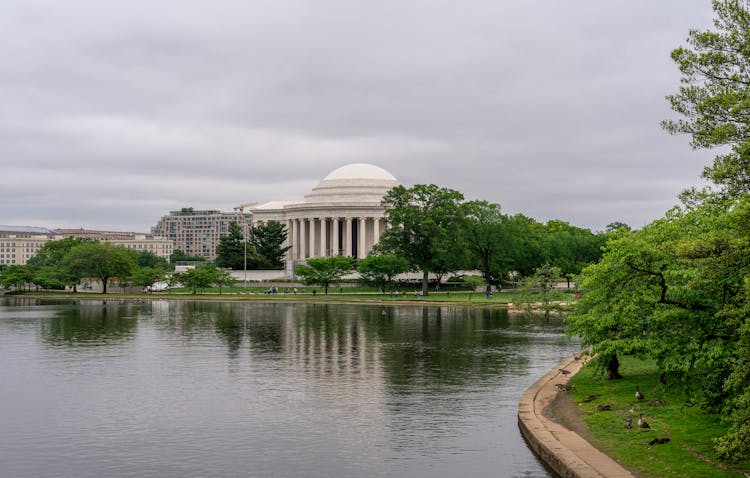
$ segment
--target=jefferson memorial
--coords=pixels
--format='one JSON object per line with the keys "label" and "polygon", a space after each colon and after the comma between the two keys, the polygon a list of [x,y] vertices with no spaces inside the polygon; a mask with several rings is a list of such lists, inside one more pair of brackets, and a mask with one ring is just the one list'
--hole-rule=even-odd
{"label": "jefferson memorial", "polygon": [[383,196],[392,188],[401,183],[387,171],[375,165],[364,163],[355,163],[340,167],[329,174],[300,202],[289,202],[273,201],[250,208],[253,224],[257,226],[273,220],[287,225],[287,246],[291,247],[287,254],[287,260],[302,261],[308,258],[327,257],[338,255],[357,258],[365,258],[378,241],[387,224],[384,209],[381,203]]}

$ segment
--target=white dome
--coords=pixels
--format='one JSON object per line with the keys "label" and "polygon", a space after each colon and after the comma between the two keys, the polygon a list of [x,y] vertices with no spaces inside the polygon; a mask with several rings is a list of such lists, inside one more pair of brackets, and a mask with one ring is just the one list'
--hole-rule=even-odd
{"label": "white dome", "polygon": [[384,195],[392,188],[400,184],[396,178],[383,168],[367,163],[353,163],[336,169],[326,176],[305,198],[305,205],[318,204],[343,203],[379,206]]}
{"label": "white dome", "polygon": [[370,179],[396,181],[395,177],[383,168],[367,163],[353,163],[337,168],[326,176],[323,181],[329,180],[348,179]]}

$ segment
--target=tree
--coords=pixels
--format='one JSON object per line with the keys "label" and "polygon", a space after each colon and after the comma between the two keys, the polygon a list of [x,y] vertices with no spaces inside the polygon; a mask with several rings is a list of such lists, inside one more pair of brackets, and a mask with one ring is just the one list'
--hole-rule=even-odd
{"label": "tree", "polygon": [[715,31],[705,31],[691,30],[688,37],[688,46],[675,49],[671,54],[682,75],[681,81],[683,85],[676,94],[667,97],[673,110],[687,118],[680,120],[665,120],[661,125],[672,134],[686,133],[691,135],[693,148],[708,148],[725,145],[730,146],[731,152],[716,157],[712,165],[704,169],[703,176],[718,185],[722,193],[734,197],[750,191],[750,52],[749,44],[750,20],[749,3],[744,0],[713,0],[713,8],[717,16],[714,22]]}
{"label": "tree", "polygon": [[404,258],[391,254],[372,254],[359,261],[358,267],[358,271],[361,277],[366,283],[374,285],[384,291],[389,287],[395,287],[395,277],[398,275],[407,271],[409,267],[408,263]]}
{"label": "tree", "polygon": [[215,266],[211,264],[202,267],[189,269],[183,272],[174,275],[175,279],[184,286],[192,290],[192,294],[196,294],[198,289],[201,289],[209,287],[214,283],[217,277],[217,270]]}
{"label": "tree", "polygon": [[14,285],[17,290],[28,284],[32,283],[34,278],[34,273],[33,266],[25,265],[18,265],[14,264],[5,266],[0,274],[0,285],[7,289]]}
{"label": "tree", "polygon": [[253,269],[264,268],[268,266],[267,261],[255,251],[253,245],[245,241],[241,227],[235,222],[230,222],[229,227],[228,234],[221,237],[216,252],[216,266],[239,270],[244,270],[246,263],[248,269]]}
{"label": "tree", "polygon": [[73,247],[64,257],[63,265],[70,274],[79,280],[83,277],[95,277],[101,280],[103,288],[103,293],[107,293],[107,286],[110,278],[118,278],[124,280],[130,276],[132,271],[135,267],[135,261],[130,251],[124,247],[105,242],[86,242]]}
{"label": "tree", "polygon": [[432,185],[416,185],[411,188],[396,186],[387,193],[382,202],[385,207],[390,226],[380,238],[379,250],[396,254],[406,259],[413,268],[419,269],[423,272],[422,290],[423,296],[428,294],[428,274],[438,269],[452,248],[456,247],[463,216],[462,202],[464,197],[460,192]]}
{"label": "tree", "polygon": [[131,282],[135,285],[143,288],[147,288],[153,285],[154,283],[162,281],[166,278],[168,272],[164,269],[159,267],[139,267],[132,273]]}
{"label": "tree", "polygon": [[500,206],[486,201],[470,201],[464,204],[466,220],[463,239],[472,257],[474,262],[481,272],[488,290],[493,283],[497,283],[503,273],[507,271],[508,261],[507,252],[509,239],[507,235],[507,230],[504,226],[507,218],[500,211]]}
{"label": "tree", "polygon": [[559,309],[558,304],[554,304],[552,300],[552,295],[555,285],[560,281],[561,277],[560,269],[547,263],[539,267],[535,270],[534,274],[526,278],[524,282],[524,292],[522,300],[526,305],[526,309],[529,313],[535,309],[544,311],[545,318],[548,322],[551,310]]}
{"label": "tree", "polygon": [[219,294],[222,295],[222,287],[232,285],[236,282],[230,271],[223,269],[216,269],[213,279],[213,284],[219,287]]}
{"label": "tree", "polygon": [[208,260],[204,257],[200,256],[194,256],[188,255],[180,249],[174,249],[170,257],[170,263],[174,265],[178,262],[204,263]]}
{"label": "tree", "polygon": [[169,270],[169,263],[166,259],[146,250],[141,251],[134,251],[137,267],[142,268],[149,268],[162,270],[164,271]]}
{"label": "tree", "polygon": [[277,221],[270,221],[262,225],[252,228],[251,242],[256,252],[263,257],[271,269],[283,269],[284,265],[284,256],[291,246],[282,246],[287,238],[287,233],[286,226]]}
{"label": "tree", "polygon": [[86,238],[64,238],[64,239],[46,242],[38,251],[34,257],[30,258],[27,264],[35,268],[34,279],[34,283],[44,288],[62,288],[66,286],[72,287],[74,292],[81,278],[68,269],[64,264],[65,258],[70,251],[77,246],[93,242]]}
{"label": "tree", "polygon": [[302,278],[303,283],[307,285],[319,285],[323,287],[327,296],[330,284],[337,282],[345,275],[353,271],[354,259],[350,257],[338,256],[323,258],[311,258],[307,260],[307,264],[300,264],[295,269],[295,273]]}
{"label": "tree", "polygon": [[562,276],[566,281],[569,289],[572,277],[580,273],[586,265],[598,261],[602,254],[601,250],[608,236],[604,234],[595,234],[590,230],[573,226],[564,221],[552,220],[545,225],[546,237],[546,246],[550,264],[558,268]]}

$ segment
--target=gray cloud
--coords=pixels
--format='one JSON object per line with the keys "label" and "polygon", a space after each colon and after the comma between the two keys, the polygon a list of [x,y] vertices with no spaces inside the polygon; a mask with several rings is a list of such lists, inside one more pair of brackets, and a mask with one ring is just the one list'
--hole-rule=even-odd
{"label": "gray cloud", "polygon": [[0,200],[4,205],[0,222],[8,224],[146,230],[171,209],[187,206],[227,209],[246,201],[300,198],[332,169],[350,162],[372,162],[389,170],[405,184],[436,183],[461,190],[469,197],[499,202],[507,212],[520,212],[542,220],[560,218],[596,230],[617,219],[638,227],[666,212],[681,189],[694,184],[714,152],[690,151],[687,138],[671,137],[659,129],[659,120],[672,116],[664,97],[678,88],[679,74],[669,58],[669,51],[684,42],[689,28],[706,28],[712,17],[709,2],[684,0],[612,2],[590,0],[522,2],[498,1],[248,1],[135,1],[126,2],[9,0],[0,21],[0,168]]}

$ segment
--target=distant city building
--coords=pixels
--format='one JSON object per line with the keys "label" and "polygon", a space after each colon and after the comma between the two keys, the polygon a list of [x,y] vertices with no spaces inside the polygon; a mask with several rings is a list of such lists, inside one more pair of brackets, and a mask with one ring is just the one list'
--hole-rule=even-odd
{"label": "distant city building", "polygon": [[331,172],[300,201],[290,202],[273,201],[250,208],[255,226],[270,221],[279,221],[287,227],[288,235],[286,245],[290,247],[286,259],[291,262],[304,261],[309,258],[327,257],[339,255],[361,259],[369,254],[387,226],[385,209],[380,202],[390,189],[401,184],[392,174],[380,167],[365,163],[355,163],[343,166]]}
{"label": "distant city building", "polygon": [[82,229],[60,229],[52,230],[38,227],[8,226],[0,225],[0,265],[12,264],[23,265],[27,263],[30,258],[34,257],[40,248],[47,242],[71,237],[76,238],[83,238],[116,244],[138,251],[148,251],[160,257],[169,259],[173,249],[172,241],[150,234],[142,233],[124,232],[97,231]]}
{"label": "distant city building", "polygon": [[250,225],[252,216],[250,213],[235,212],[224,212],[217,210],[193,210],[193,208],[184,208],[178,211],[171,211],[169,215],[162,217],[152,229],[152,233],[166,238],[172,241],[175,249],[179,249],[187,255],[200,256],[212,261],[216,259],[216,249],[222,236],[228,235],[229,223],[235,222],[244,229]]}

